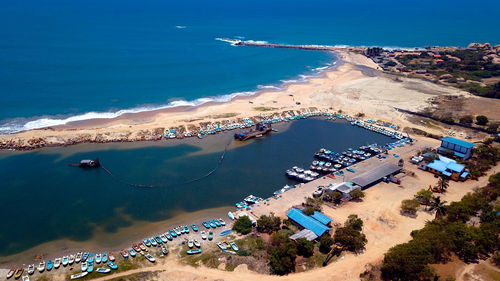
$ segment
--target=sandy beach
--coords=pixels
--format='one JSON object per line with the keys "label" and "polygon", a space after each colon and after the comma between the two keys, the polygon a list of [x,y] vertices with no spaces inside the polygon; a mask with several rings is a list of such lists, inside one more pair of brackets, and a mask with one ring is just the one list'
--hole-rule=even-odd
{"label": "sandy beach", "polygon": [[373,61],[363,55],[347,51],[340,51],[336,54],[340,59],[336,66],[325,71],[321,77],[309,79],[307,83],[289,84],[281,91],[264,91],[253,96],[235,98],[231,101],[223,103],[210,102],[200,106],[171,108],[146,112],[126,114],[113,119],[95,119],[71,123],[66,125],[0,135],[0,149],[32,149],[47,146],[56,146],[83,143],[97,143],[160,140],[165,129],[183,127],[187,129],[201,126],[199,123],[217,121],[233,121],[248,117],[269,116],[291,110],[298,112],[306,112],[312,109],[335,111],[340,110],[352,115],[363,112],[366,117],[393,123],[404,126],[406,121],[404,116],[393,108],[417,111],[427,106],[430,98],[441,95],[459,95],[471,97],[468,93],[455,88],[447,87],[422,80],[406,78],[396,78],[381,72]]}

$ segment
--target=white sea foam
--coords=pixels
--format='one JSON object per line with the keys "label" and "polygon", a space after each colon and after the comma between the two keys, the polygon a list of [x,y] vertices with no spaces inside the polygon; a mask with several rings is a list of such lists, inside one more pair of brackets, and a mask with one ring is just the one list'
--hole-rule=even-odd
{"label": "white sea foam", "polygon": [[178,29],[183,29],[187,28],[187,26],[179,25],[174,26]]}

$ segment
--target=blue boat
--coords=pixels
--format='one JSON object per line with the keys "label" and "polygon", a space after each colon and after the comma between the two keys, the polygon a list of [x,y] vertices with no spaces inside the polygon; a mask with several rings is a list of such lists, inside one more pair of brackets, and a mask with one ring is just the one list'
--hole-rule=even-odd
{"label": "blue boat", "polygon": [[107,263],[105,264],[110,268],[114,270],[118,269],[118,267],[114,262],[110,261]]}
{"label": "blue boat", "polygon": [[173,239],[169,232],[168,232],[166,233],[165,234],[165,235],[169,241],[172,241]]}
{"label": "blue boat", "polygon": [[215,226],[219,227],[223,225],[217,220],[213,220],[213,222],[217,225]]}
{"label": "blue boat", "polygon": [[154,237],[156,241],[158,244],[162,244],[163,243],[162,239],[158,236],[156,236]]}
{"label": "blue boat", "polygon": [[217,226],[214,221],[210,221],[210,225],[212,228],[216,228]]}
{"label": "blue boat", "polygon": [[170,235],[174,238],[178,236],[177,235],[175,231],[171,230],[169,230]]}
{"label": "blue boat", "polygon": [[202,223],[205,228],[209,229],[210,228],[210,224],[207,222],[205,221]]}
{"label": "blue boat", "polygon": [[105,268],[102,267],[98,268],[96,270],[97,273],[101,273],[106,274],[110,272],[111,270],[109,268]]}
{"label": "blue boat", "polygon": [[92,263],[94,262],[94,254],[90,253],[92,254],[89,254],[87,261],[87,262]]}
{"label": "blue boat", "polygon": [[235,217],[233,213],[232,212],[228,212],[228,216],[231,220],[235,220]]}
{"label": "blue boat", "polygon": [[186,252],[188,255],[199,254],[203,251],[202,250],[201,248],[196,248],[198,249],[191,249],[186,251],[188,252]]}
{"label": "blue boat", "polygon": [[184,226],[184,229],[185,233],[189,234],[190,232],[189,227],[188,226]]}
{"label": "blue boat", "polygon": [[354,173],[356,172],[354,169],[350,168],[346,168],[347,171]]}
{"label": "blue boat", "polygon": [[134,249],[131,248],[127,250],[129,252],[130,256],[135,257],[137,253],[136,252]]}
{"label": "blue boat", "polygon": [[108,255],[105,253],[102,254],[102,260],[101,258],[102,263],[106,263],[108,260]]}
{"label": "blue boat", "polygon": [[89,255],[89,253],[88,252],[84,252],[82,257],[81,261],[86,261]]}
{"label": "blue boat", "polygon": [[151,245],[151,241],[147,238],[143,239],[144,244],[148,247],[152,246]]}
{"label": "blue boat", "polygon": [[193,230],[193,231],[198,232],[198,230],[199,230],[197,225],[196,224],[192,224],[191,227]]}
{"label": "blue boat", "polygon": [[91,273],[91,271],[92,273],[94,269],[93,266],[93,262],[87,262],[87,272]]}
{"label": "blue boat", "polygon": [[46,265],[46,269],[49,271],[52,270],[53,266],[53,261],[51,260],[49,260]]}
{"label": "blue boat", "polygon": [[224,236],[229,234],[233,231],[231,230],[224,230],[226,231],[222,231],[220,234],[220,236]]}

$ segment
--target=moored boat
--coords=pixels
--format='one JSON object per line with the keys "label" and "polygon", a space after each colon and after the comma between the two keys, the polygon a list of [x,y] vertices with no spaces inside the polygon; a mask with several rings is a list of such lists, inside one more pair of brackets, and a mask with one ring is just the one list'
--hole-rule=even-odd
{"label": "moored boat", "polygon": [[161,235],[160,236],[160,237],[163,243],[167,243],[168,241],[167,237],[163,234]]}
{"label": "moored boat", "polygon": [[150,239],[151,243],[152,246],[156,247],[158,244],[154,238],[155,237],[151,237]]}
{"label": "moored boat", "polygon": [[133,248],[129,248],[128,250],[128,254],[129,253],[131,257],[136,257],[137,253]]}
{"label": "moored boat", "polygon": [[106,274],[111,272],[111,269],[107,268],[99,267],[101,268],[97,268],[95,272],[99,273]]}
{"label": "moored boat", "polygon": [[207,238],[206,232],[204,231],[202,231],[201,234],[201,238],[204,240],[208,239]]}
{"label": "moored boat", "polygon": [[151,246],[151,242],[148,238],[144,238],[143,241],[146,246],[149,247]]}
{"label": "moored boat", "polygon": [[239,248],[235,242],[230,242],[230,245],[233,250],[237,252],[238,250],[239,252]]}
{"label": "moored boat", "polygon": [[23,268],[19,268],[17,269],[16,270],[14,276],[15,280],[16,279],[20,278],[24,271],[24,269]]}
{"label": "moored boat", "polygon": [[201,246],[200,242],[199,241],[195,239],[193,242],[195,247],[196,246],[198,248],[202,247]]}
{"label": "moored boat", "polygon": [[81,261],[83,253],[82,255],[82,252],[78,252],[76,255],[75,260],[76,263],[79,263]]}
{"label": "moored boat", "polygon": [[110,261],[114,262],[115,261],[115,257],[113,253],[111,252],[109,252],[108,255]]}
{"label": "moored boat", "polygon": [[37,269],[40,273],[44,271],[45,269],[45,261],[42,260],[37,267]]}
{"label": "moored boat", "polygon": [[189,248],[193,248],[194,244],[193,240],[189,240],[188,242],[188,246]]}
{"label": "moored boat", "polygon": [[106,263],[108,260],[108,255],[106,253],[102,253],[102,258],[101,259],[102,263]]}
{"label": "moored boat", "polygon": [[30,279],[28,275],[23,275],[22,278],[23,281],[29,281]]}
{"label": "moored boat", "polygon": [[123,257],[124,259],[128,259],[129,255],[127,251],[123,250],[121,251],[120,252],[120,253]]}
{"label": "moored boat", "polygon": [[196,224],[192,224],[191,227],[193,230],[193,231],[198,232],[199,229],[197,225]]}
{"label": "moored boat", "polygon": [[228,212],[228,216],[231,220],[235,220],[235,217],[233,213],[232,212]]}
{"label": "moored boat", "polygon": [[88,272],[84,271],[86,272],[81,272],[76,274],[72,274],[70,277],[71,280],[73,280],[81,278],[86,276],[87,274],[88,276]]}
{"label": "moored boat", "polygon": [[222,250],[226,250],[227,248],[223,243],[219,242],[216,243],[218,247]]}
{"label": "moored boat", "polygon": [[209,231],[208,235],[208,239],[209,241],[213,240],[213,232],[211,231]]}
{"label": "moored boat", "polygon": [[100,264],[102,259],[102,255],[103,254],[100,253],[96,254],[95,258],[95,262],[99,264],[99,262]]}
{"label": "moored boat", "polygon": [[74,263],[75,259],[75,255],[71,254],[69,257],[68,261],[70,265]]}
{"label": "moored boat", "polygon": [[220,234],[220,236],[225,236],[231,233],[233,231],[231,230],[224,230],[226,231],[222,231]]}
{"label": "moored boat", "polygon": [[134,250],[134,251],[139,252],[141,251],[141,247],[140,249],[139,245],[135,244],[133,244],[132,247]]}
{"label": "moored boat", "polygon": [[218,220],[222,226],[225,226],[226,224],[226,222],[221,218],[218,219]]}
{"label": "moored boat", "polygon": [[93,262],[87,262],[87,272],[90,273],[94,271],[94,266]]}
{"label": "moored boat", "polygon": [[155,259],[151,254],[147,253],[142,255],[146,258],[146,259],[152,263],[155,263],[156,261]]}
{"label": "moored boat", "polygon": [[69,262],[68,256],[63,256],[62,263],[63,266],[67,266]]}

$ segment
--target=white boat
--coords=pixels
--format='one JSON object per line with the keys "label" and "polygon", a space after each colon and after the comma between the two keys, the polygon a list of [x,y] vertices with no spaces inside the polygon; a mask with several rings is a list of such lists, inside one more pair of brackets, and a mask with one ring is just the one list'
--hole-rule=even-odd
{"label": "white boat", "polygon": [[87,273],[89,272],[84,271],[86,272],[83,272],[76,274],[71,275],[70,278],[72,280],[84,277],[89,274]]}
{"label": "white boat", "polygon": [[88,262],[84,261],[82,262],[81,263],[81,268],[82,272],[86,272],[88,267],[87,264],[87,263]]}
{"label": "white boat", "polygon": [[28,275],[23,275],[22,278],[23,281],[29,281],[30,279]]}
{"label": "white boat", "polygon": [[56,258],[54,264],[54,266],[56,269],[60,267],[61,263],[61,258]]}
{"label": "white boat", "polygon": [[99,273],[101,273],[105,274],[110,272],[112,270],[109,268],[104,268],[100,267],[102,268],[98,268],[94,271],[96,272]]}
{"label": "white boat", "polygon": [[29,275],[32,275],[34,273],[35,269],[35,268],[34,264],[32,264],[28,266],[28,270],[27,271]]}
{"label": "white boat", "polygon": [[99,253],[100,254],[96,254],[96,258],[95,259],[96,263],[100,263],[102,259],[102,255]]}
{"label": "white boat", "polygon": [[67,256],[63,256],[62,263],[63,266],[67,266],[68,265],[68,261],[69,261]]}
{"label": "white boat", "polygon": [[231,220],[235,220],[235,217],[233,213],[232,212],[228,212],[228,216]]}
{"label": "white boat", "polygon": [[82,256],[82,252],[78,252],[76,255],[75,260],[76,263],[79,263],[81,260]]}
{"label": "white boat", "polygon": [[193,240],[189,240],[188,242],[188,246],[189,248],[193,248],[194,244]]}
{"label": "white boat", "polygon": [[222,250],[226,250],[227,248],[223,243],[219,242],[216,243],[218,247]]}
{"label": "white boat", "polygon": [[109,260],[113,262],[115,261],[115,255],[114,257],[113,253],[109,252],[111,253],[108,253]]}
{"label": "white boat", "polygon": [[40,273],[44,271],[45,269],[45,261],[41,261],[38,266],[37,269]]}
{"label": "white boat", "polygon": [[71,254],[69,257],[69,263],[70,265],[74,263],[75,259],[75,255]]}
{"label": "white boat", "polygon": [[218,219],[219,221],[222,225],[223,226],[227,225],[226,224],[226,222],[221,218]]}
{"label": "white boat", "polygon": [[148,254],[144,254],[144,257],[149,261],[152,263],[154,263],[156,260],[155,259],[151,254],[147,253]]}
{"label": "white boat", "polygon": [[201,237],[204,241],[205,240],[207,239],[207,235],[205,231],[201,231]]}
{"label": "white boat", "polygon": [[237,252],[239,251],[239,248],[235,242],[230,242],[230,245],[233,250]]}
{"label": "white boat", "polygon": [[201,246],[200,242],[199,241],[195,239],[193,242],[195,247],[196,246],[198,248],[202,247]]}

